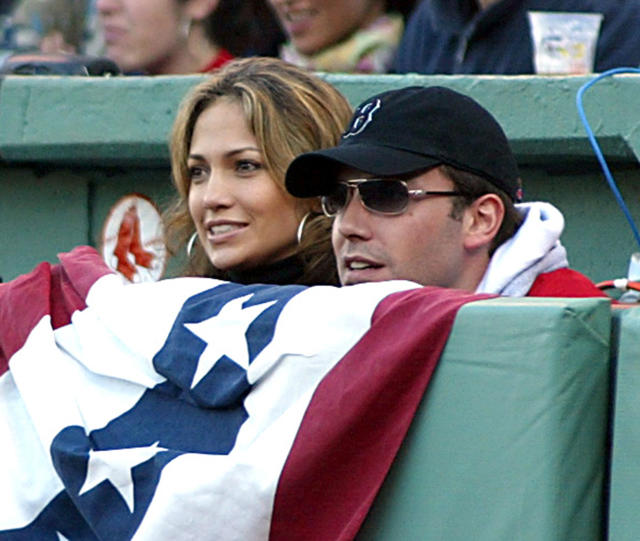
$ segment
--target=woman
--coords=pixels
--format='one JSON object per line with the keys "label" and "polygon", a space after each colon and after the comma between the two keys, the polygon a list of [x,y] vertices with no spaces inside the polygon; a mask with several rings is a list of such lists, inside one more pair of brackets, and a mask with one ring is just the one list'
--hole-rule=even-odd
{"label": "woman", "polygon": [[168,245],[173,254],[190,245],[186,274],[215,277],[242,283],[303,284],[307,285],[337,283],[335,267],[330,245],[330,221],[322,215],[317,201],[292,198],[284,189],[284,177],[287,167],[294,157],[306,151],[335,145],[351,116],[351,109],[345,98],[332,86],[304,70],[274,58],[251,58],[232,62],[193,89],[183,101],[175,122],[171,139],[172,172],[179,199],[167,218]]}
{"label": "woman", "polygon": [[234,0],[95,0],[106,44],[106,55],[117,63],[124,73],[162,74],[182,74],[206,72],[219,68],[234,57],[272,53],[281,37],[281,32],[273,16],[260,0],[244,0],[240,3]]}
{"label": "woman", "polygon": [[415,0],[269,0],[284,29],[289,41],[281,47],[280,57],[297,65],[320,71],[362,73],[383,73],[389,70],[404,29],[404,21],[413,7]]}

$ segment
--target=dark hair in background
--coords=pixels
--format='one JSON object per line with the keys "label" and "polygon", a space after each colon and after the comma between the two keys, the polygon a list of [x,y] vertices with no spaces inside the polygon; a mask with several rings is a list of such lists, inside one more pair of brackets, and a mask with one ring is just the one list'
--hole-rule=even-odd
{"label": "dark hair in background", "polygon": [[285,40],[285,36],[275,16],[266,0],[220,0],[217,9],[204,21],[208,39],[227,50],[236,57],[257,56],[278,56],[278,48]]}

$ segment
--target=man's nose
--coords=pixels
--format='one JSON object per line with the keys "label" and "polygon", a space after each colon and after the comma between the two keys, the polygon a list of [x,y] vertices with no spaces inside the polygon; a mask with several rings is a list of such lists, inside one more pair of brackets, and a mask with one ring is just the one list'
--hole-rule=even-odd
{"label": "man's nose", "polygon": [[344,209],[336,215],[334,226],[340,234],[347,238],[357,237],[363,239],[369,238],[371,235],[370,221],[371,217],[371,213],[367,211],[361,201],[357,190],[353,190],[351,197]]}

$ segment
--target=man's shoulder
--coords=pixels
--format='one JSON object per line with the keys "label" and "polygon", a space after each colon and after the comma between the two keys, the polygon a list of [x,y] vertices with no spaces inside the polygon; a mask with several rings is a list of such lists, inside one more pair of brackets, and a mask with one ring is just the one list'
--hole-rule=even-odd
{"label": "man's shoulder", "polygon": [[536,279],[526,296],[532,297],[608,297],[588,278],[579,272],[569,268],[561,268],[554,271],[540,274]]}

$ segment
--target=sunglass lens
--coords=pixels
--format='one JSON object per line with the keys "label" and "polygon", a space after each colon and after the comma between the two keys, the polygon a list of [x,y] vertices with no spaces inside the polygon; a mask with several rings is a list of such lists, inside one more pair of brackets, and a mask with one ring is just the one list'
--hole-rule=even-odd
{"label": "sunglass lens", "polygon": [[401,182],[393,180],[373,180],[362,183],[358,186],[360,196],[364,205],[371,210],[383,213],[396,214],[401,213],[406,209],[408,202],[408,192],[406,186]]}
{"label": "sunglass lens", "polygon": [[321,196],[321,202],[324,212],[329,216],[333,216],[342,210],[346,206],[349,193],[349,188],[344,184],[338,183],[335,187],[333,192],[327,195]]}

